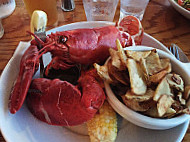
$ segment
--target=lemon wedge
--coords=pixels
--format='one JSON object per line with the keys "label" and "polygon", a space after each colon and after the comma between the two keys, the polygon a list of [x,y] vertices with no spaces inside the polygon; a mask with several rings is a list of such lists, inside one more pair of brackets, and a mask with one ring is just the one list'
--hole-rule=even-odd
{"label": "lemon wedge", "polygon": [[39,10],[35,10],[32,15],[31,17],[31,21],[30,26],[32,34],[33,33],[36,31],[41,31],[41,32],[45,31],[45,30],[47,23],[47,14],[43,11]]}

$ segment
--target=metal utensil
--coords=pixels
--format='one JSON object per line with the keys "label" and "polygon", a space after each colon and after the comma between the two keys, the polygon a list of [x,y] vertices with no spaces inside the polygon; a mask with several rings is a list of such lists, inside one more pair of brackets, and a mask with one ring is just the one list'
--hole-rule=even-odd
{"label": "metal utensil", "polygon": [[175,46],[173,46],[174,44],[170,46],[169,49],[172,54],[179,60],[180,60],[179,55],[178,48]]}
{"label": "metal utensil", "polygon": [[[45,41],[46,37],[46,31],[45,30],[43,31],[36,31],[33,33],[43,41]],[[40,59],[40,77],[43,77],[44,64],[43,61],[42,56]],[[38,42],[38,46],[39,50],[42,49],[43,46],[41,44],[37,39],[36,41]]]}
{"label": "metal utensil", "polygon": [[188,58],[182,50],[175,44],[171,44],[171,46],[169,48],[170,52],[179,60],[182,62],[186,63],[190,62]]}
{"label": "metal utensil", "polygon": [[[35,31],[34,34],[39,37],[42,41],[45,41],[46,37],[46,31]],[[36,41],[38,42],[37,39]],[[41,45],[40,42],[39,44]]]}

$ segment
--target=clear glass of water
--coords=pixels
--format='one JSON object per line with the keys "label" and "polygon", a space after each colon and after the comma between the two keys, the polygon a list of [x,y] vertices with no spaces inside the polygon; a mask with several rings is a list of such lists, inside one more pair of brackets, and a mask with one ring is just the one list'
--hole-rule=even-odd
{"label": "clear glass of water", "polygon": [[14,10],[16,5],[15,4],[15,0],[0,0],[0,37],[1,39],[4,34],[4,30],[3,26],[1,22],[2,19],[5,18],[13,13]]}
{"label": "clear glass of water", "polygon": [[146,8],[149,1],[150,0],[120,0],[120,19],[121,19],[126,16],[129,15],[135,16],[136,17],[141,21],[143,18],[144,13]]}
{"label": "clear glass of water", "polygon": [[88,21],[113,21],[117,5],[119,0],[83,0],[83,5],[84,7],[87,20]]}

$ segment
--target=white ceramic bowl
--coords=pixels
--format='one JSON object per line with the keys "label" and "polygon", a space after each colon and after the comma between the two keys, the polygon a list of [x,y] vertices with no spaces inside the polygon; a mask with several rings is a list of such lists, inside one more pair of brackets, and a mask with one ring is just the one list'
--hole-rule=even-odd
{"label": "white ceramic bowl", "polygon": [[[110,85],[107,83],[105,83],[105,87],[108,98],[108,100],[111,105],[115,110],[117,112],[123,117],[132,123],[141,127],[152,129],[163,130],[171,128],[179,125],[190,119],[190,115],[188,115],[184,114],[173,118],[167,119],[162,119],[149,117],[134,111],[126,106],[126,105],[119,101],[111,89]],[[161,50],[157,50],[160,57],[165,57],[170,59],[172,64],[172,70],[177,73],[181,75],[185,82],[185,84],[190,84],[190,72],[188,72],[188,70],[187,66],[179,61],[173,56]],[[150,50],[154,48],[143,46],[139,46],[137,47],[132,47],[126,48],[124,49],[131,50],[139,50],[141,51]]]}
{"label": "white ceramic bowl", "polygon": [[186,9],[181,6],[176,2],[173,0],[168,0],[173,7],[180,13],[187,18],[190,19],[190,11]]}

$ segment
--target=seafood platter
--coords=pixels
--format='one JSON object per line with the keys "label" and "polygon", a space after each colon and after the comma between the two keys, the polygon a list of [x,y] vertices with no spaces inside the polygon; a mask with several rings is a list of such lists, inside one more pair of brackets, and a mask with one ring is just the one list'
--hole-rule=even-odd
{"label": "seafood platter", "polygon": [[[132,16],[127,16],[118,23],[106,22],[83,22],[75,23],[56,28],[49,31],[44,42],[37,36],[31,33],[36,39],[18,46],[13,56],[2,73],[0,91],[2,103],[0,113],[1,118],[0,122],[0,126],[5,139],[9,142],[22,140],[27,142],[42,141],[80,141],[123,141],[127,135],[129,141],[138,141],[149,134],[152,139],[158,138],[163,141],[160,135],[167,135],[164,141],[171,140],[171,134],[174,140],[181,140],[189,124],[190,90],[190,86],[188,68],[177,72],[176,66],[181,68],[179,61],[175,61],[174,56],[169,52],[165,46],[144,32],[143,28],[139,20]],[[162,120],[170,123],[174,119],[178,121],[175,125],[165,126],[165,124],[153,125],[146,123],[149,118],[158,123],[162,123]],[[138,137],[130,135],[129,130],[136,132]],[[141,122],[136,120],[137,116],[142,117]],[[7,135],[8,131],[16,137],[11,137]]]}

